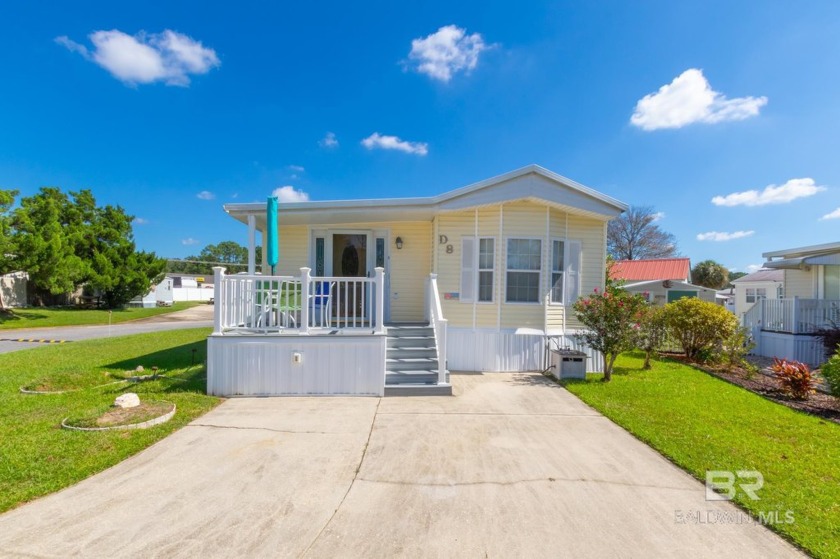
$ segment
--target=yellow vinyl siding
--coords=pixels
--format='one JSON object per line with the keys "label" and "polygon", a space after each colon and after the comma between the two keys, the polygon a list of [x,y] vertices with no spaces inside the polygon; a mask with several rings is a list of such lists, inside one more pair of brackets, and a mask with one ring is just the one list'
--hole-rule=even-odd
{"label": "yellow vinyl siding", "polygon": [[[390,230],[390,285],[391,295],[390,308],[390,320],[397,322],[414,322],[423,321],[425,314],[425,304],[426,282],[431,270],[432,222],[400,222],[398,223],[376,224],[374,229],[381,230],[385,229]],[[394,244],[397,235],[403,239],[403,249],[397,250]],[[394,294],[398,294],[398,298],[394,299]]]}
{"label": "yellow vinyl siding", "polygon": [[[500,204],[483,207],[478,210],[478,236],[495,238],[494,303],[474,303],[451,299],[443,299],[443,314],[455,327],[472,327],[475,312],[475,328],[562,328],[564,313],[568,313],[565,326],[570,329],[578,326],[570,309],[558,304],[553,305],[518,303],[505,303],[506,265],[506,243],[509,238],[539,238],[542,245],[541,296],[547,298],[550,283],[551,245],[546,242],[546,233],[552,239],[565,239],[581,241],[581,296],[590,293],[594,288],[603,286],[605,234],[604,221],[570,214],[558,209],[527,201],[504,203],[502,215],[503,229],[500,233]],[[435,258],[440,294],[460,292],[462,238],[476,236],[476,210],[470,210],[440,213],[435,220],[435,234],[447,236],[447,244],[435,243]],[[447,245],[451,245],[453,251],[447,254]]]}
{"label": "yellow vinyl siding", "polygon": [[[309,267],[309,247],[310,243],[309,230],[308,226],[281,226],[278,228],[279,244],[279,260],[275,272],[277,275],[300,276],[300,267]],[[264,274],[270,274],[270,268],[265,264],[263,271]]]}
{"label": "yellow vinyl siding", "polygon": [[785,297],[790,298],[794,297],[807,298],[816,298],[816,292],[814,286],[815,282],[814,280],[818,267],[814,265],[810,270],[806,271],[802,270],[785,270],[784,274],[785,288]]}

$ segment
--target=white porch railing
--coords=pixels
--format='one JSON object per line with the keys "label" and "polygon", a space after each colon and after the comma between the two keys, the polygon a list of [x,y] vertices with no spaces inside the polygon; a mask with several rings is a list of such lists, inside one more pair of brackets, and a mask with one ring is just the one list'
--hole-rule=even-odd
{"label": "white porch railing", "polygon": [[338,277],[311,277],[309,268],[301,268],[301,276],[271,276],[240,274],[227,276],[223,267],[214,267],[214,333],[273,333],[306,334],[326,330],[360,330],[384,334],[384,270],[377,267],[374,278]]}
{"label": "white porch railing", "polygon": [[429,323],[434,329],[436,341],[438,360],[438,384],[446,384],[447,327],[448,321],[443,316],[441,301],[437,285],[437,274],[430,274],[427,286],[427,299]]}
{"label": "white porch railing", "polygon": [[840,301],[836,300],[788,298],[782,299],[762,299],[744,315],[744,325],[753,328],[759,327],[764,331],[797,334],[811,334],[822,328],[827,327],[834,323],[840,322]]}

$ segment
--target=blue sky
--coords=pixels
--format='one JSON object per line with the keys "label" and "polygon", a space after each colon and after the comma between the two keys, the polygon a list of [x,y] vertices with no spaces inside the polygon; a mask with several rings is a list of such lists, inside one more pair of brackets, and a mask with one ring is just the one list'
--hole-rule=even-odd
{"label": "blue sky", "polygon": [[650,205],[665,215],[658,224],[678,237],[680,251],[696,262],[709,257],[739,271],[760,263],[763,251],[840,240],[840,64],[840,2],[597,2],[282,3],[244,2],[12,3],[0,8],[0,186],[32,194],[42,185],[92,189],[100,203],[117,203],[139,218],[134,229],[139,247],[169,257],[183,257],[220,240],[246,241],[246,229],[222,213],[222,203],[260,201],[280,187],[284,196],[307,196],[312,200],[434,195],[535,162],[633,205]]}

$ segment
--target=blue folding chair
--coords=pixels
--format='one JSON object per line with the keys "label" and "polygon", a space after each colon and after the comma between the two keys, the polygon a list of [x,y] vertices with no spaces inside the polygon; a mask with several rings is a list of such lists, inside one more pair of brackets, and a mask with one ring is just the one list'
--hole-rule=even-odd
{"label": "blue folding chair", "polygon": [[332,311],[331,298],[336,282],[331,282],[317,281],[316,284],[315,294],[311,296],[311,322],[313,326],[330,326],[332,319]]}

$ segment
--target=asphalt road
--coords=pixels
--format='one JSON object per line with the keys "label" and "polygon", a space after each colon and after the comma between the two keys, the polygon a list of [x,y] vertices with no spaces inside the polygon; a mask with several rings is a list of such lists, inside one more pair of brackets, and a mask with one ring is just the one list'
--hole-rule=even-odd
{"label": "asphalt road", "polygon": [[113,337],[166,330],[206,327],[213,327],[213,305],[200,305],[186,310],[113,325],[81,326],[66,326],[62,327],[0,330],[0,353],[7,353],[46,345],[42,342],[26,342],[14,341],[20,339],[31,340],[51,340],[69,342],[89,339]]}

